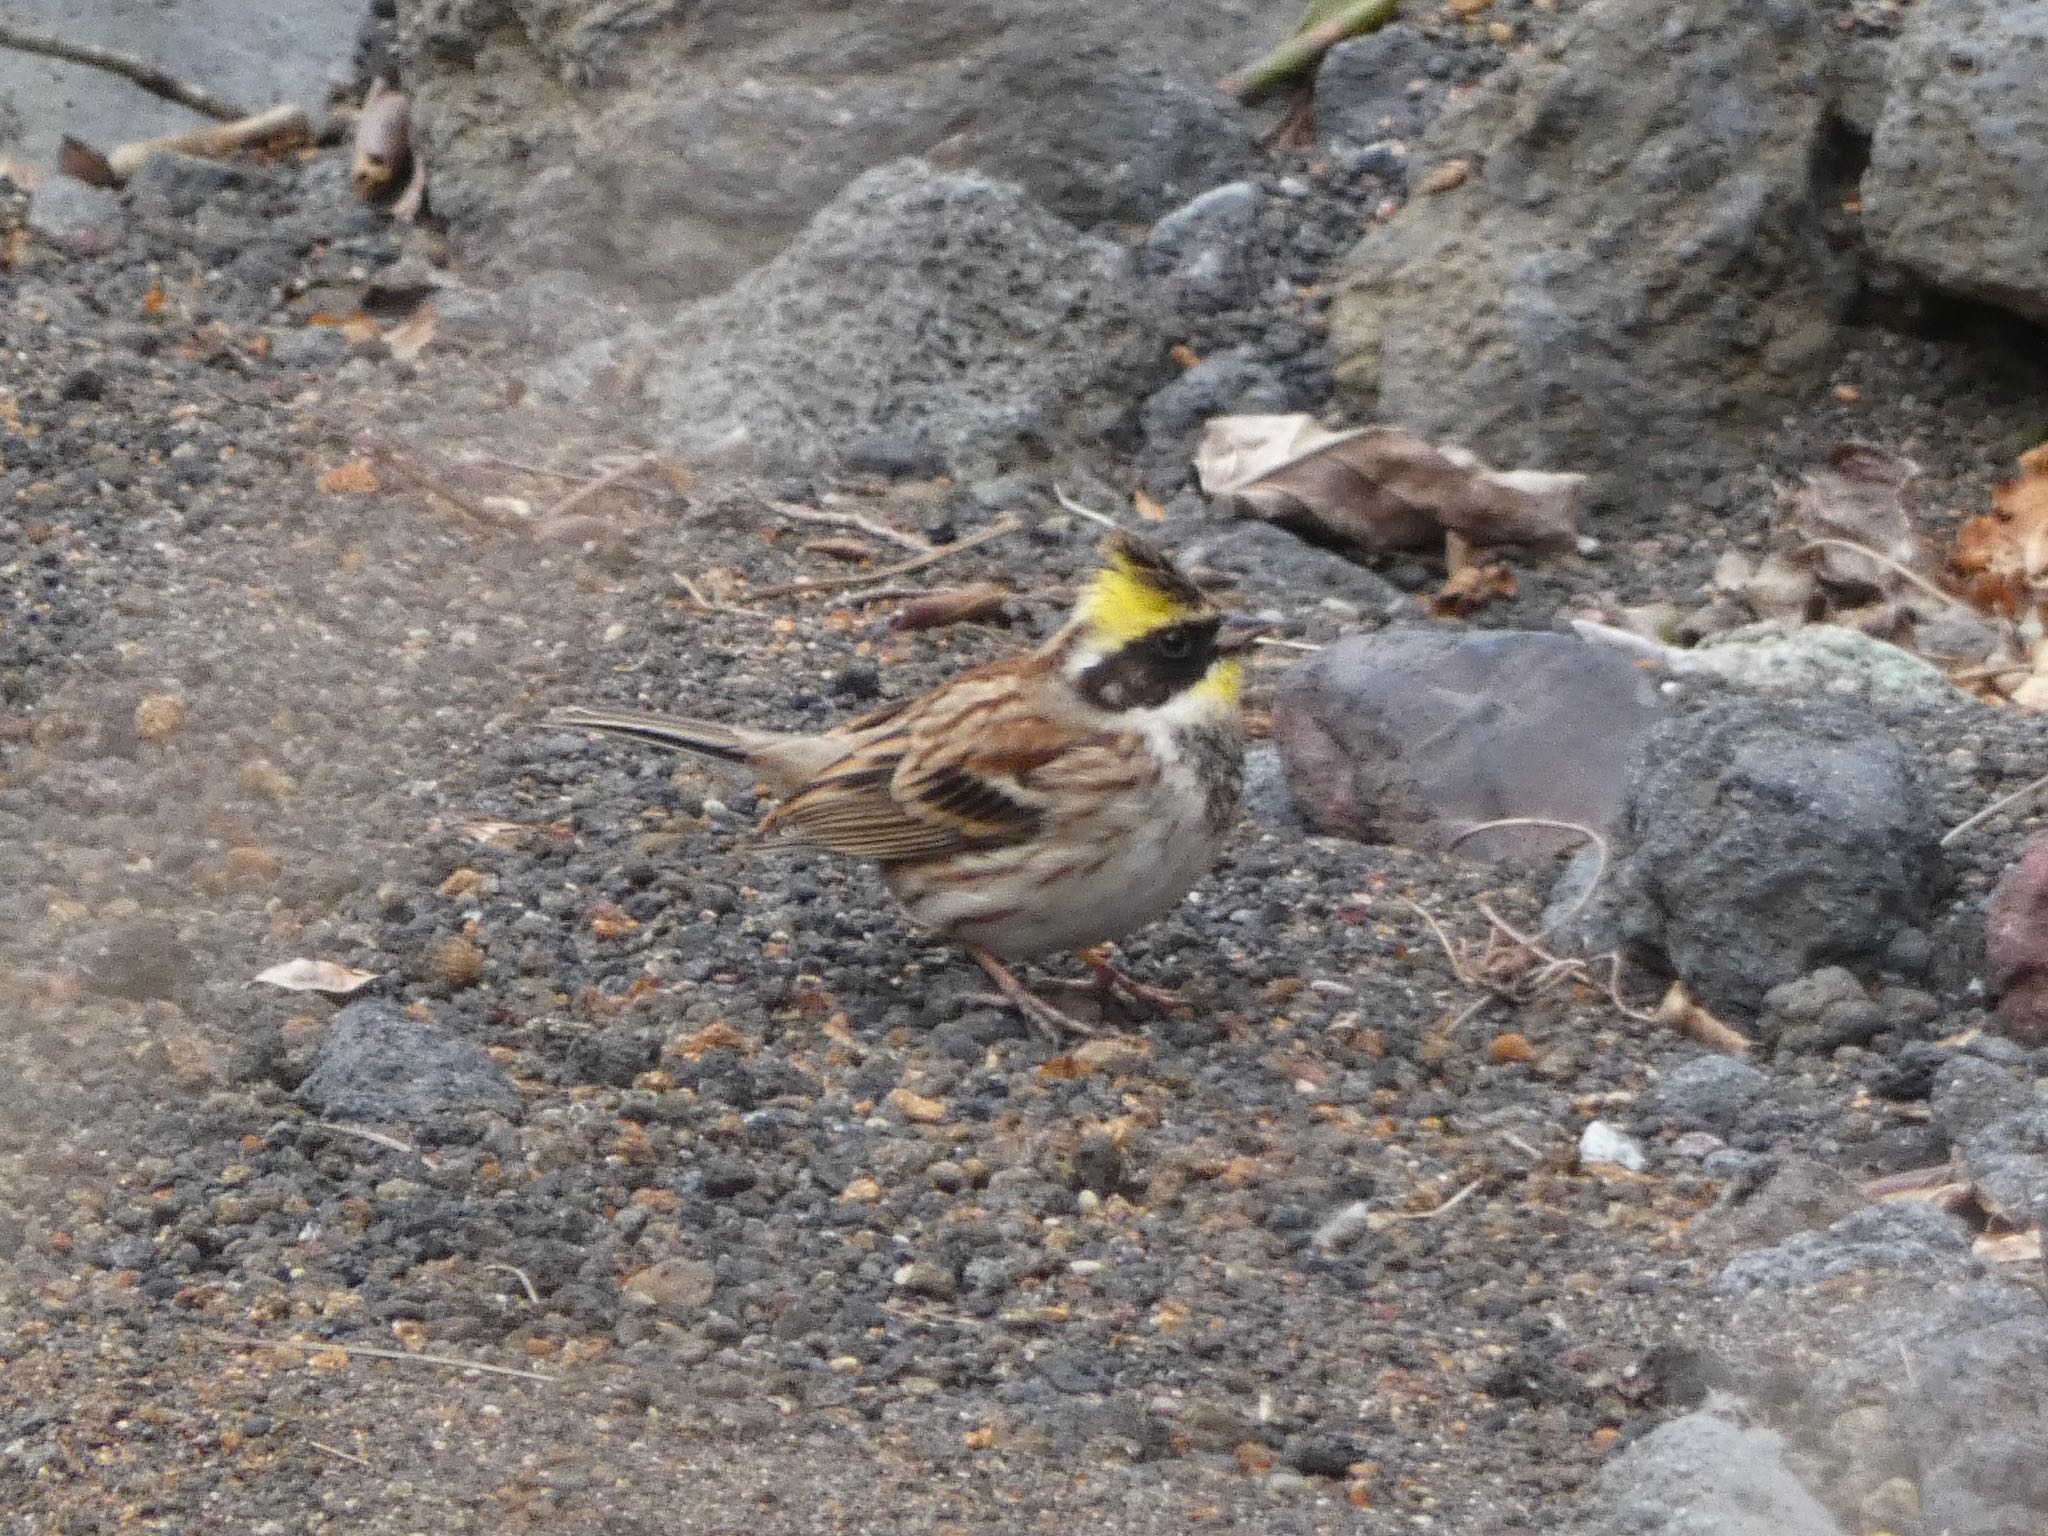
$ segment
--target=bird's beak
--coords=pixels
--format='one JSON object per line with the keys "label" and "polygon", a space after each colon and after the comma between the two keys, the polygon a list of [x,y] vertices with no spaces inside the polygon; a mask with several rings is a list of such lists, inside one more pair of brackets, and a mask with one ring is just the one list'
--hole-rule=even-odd
{"label": "bird's beak", "polygon": [[1239,615],[1225,615],[1216,640],[1216,652],[1226,657],[1238,655],[1250,649],[1257,640],[1271,633],[1273,626],[1266,622]]}

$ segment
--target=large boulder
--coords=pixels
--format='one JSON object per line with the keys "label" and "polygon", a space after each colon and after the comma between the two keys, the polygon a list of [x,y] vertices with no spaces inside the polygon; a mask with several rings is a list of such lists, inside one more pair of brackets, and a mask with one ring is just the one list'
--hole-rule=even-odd
{"label": "large boulder", "polygon": [[628,352],[647,363],[638,406],[648,412],[654,437],[691,462],[745,462],[772,469],[815,469],[886,446],[891,458],[959,471],[991,463],[1018,442],[1050,447],[1098,438],[1134,411],[1164,361],[1163,343],[1128,251],[1065,225],[1012,184],[907,161],[869,171],[816,216],[790,248],[725,292],[683,307],[661,325],[593,340],[547,371],[563,394],[591,393]]}
{"label": "large boulder", "polygon": [[672,300],[714,292],[771,256],[861,172],[907,155],[928,155],[1018,180],[1062,216],[1086,225],[1145,222],[1236,173],[1258,125],[1213,87],[1217,76],[1257,55],[1299,23],[1299,0],[871,0],[669,0],[623,6],[615,0],[402,0],[399,12],[435,179],[434,201],[479,259],[516,271],[559,266],[594,273],[647,299]]}
{"label": "large boulder", "polygon": [[1660,961],[1714,1011],[1754,1018],[1770,989],[1828,964],[1867,975],[1884,968],[1907,933],[1928,922],[1945,869],[1932,804],[1920,776],[1895,737],[1863,711],[1835,703],[1725,699],[1668,720],[1644,740],[1621,837],[1621,856],[1601,903],[1620,940]]}
{"label": "large boulder", "polygon": [[1483,822],[1532,817],[1609,832],[1621,813],[1630,762],[1641,739],[1662,715],[1652,680],[1617,651],[1569,635],[1510,631],[1457,632],[1419,624],[1348,637],[1290,670],[1276,692],[1272,726],[1294,795],[1313,823],[1326,832],[1420,848],[1457,847],[1483,857],[1539,857],[1583,843],[1581,835],[1548,827],[1524,826],[1462,836]]}
{"label": "large boulder", "polygon": [[1785,1464],[1783,1441],[1768,1430],[1746,1427],[1709,1412],[1696,1412],[1665,1424],[1631,1446],[1602,1469],[1591,1492],[1584,1536],[1840,1536],[1840,1527]]}
{"label": "large boulder", "polygon": [[1542,50],[1519,58],[1436,120],[1413,160],[1411,203],[1360,241],[1332,307],[1339,380],[1381,419],[1470,445],[1491,462],[1591,472],[1597,499],[1645,504],[1674,487],[1689,488],[1820,381],[1855,282],[1853,256],[1827,236],[1823,144],[1831,63],[1826,32],[1806,0],[1737,0],[1676,8],[1662,0],[1590,0],[1578,19]]}
{"label": "large boulder", "polygon": [[2033,0],[1943,0],[1913,7],[1892,55],[1886,94],[1863,183],[1864,223],[1878,251],[1939,288],[2048,322],[2048,91],[2048,8]]}

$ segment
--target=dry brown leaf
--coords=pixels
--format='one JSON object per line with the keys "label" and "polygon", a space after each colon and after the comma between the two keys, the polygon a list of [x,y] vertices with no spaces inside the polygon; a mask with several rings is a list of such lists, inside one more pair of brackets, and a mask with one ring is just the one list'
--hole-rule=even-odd
{"label": "dry brown leaf", "polygon": [[97,188],[110,189],[119,187],[121,182],[106,157],[94,148],[70,136],[65,136],[61,141],[56,165],[62,174]]}
{"label": "dry brown leaf", "polygon": [[1194,462],[1205,493],[1234,499],[1240,511],[1322,542],[1335,542],[1365,553],[1433,547],[1453,532],[1479,548],[1520,546],[1551,553],[1571,548],[1575,537],[1575,508],[1586,479],[1580,474],[1491,470],[1463,448],[1434,446],[1409,431],[1382,426],[1332,433],[1306,415],[1221,417],[1210,420]]}
{"label": "dry brown leaf", "polygon": [[1514,597],[1518,588],[1512,570],[1502,564],[1474,564],[1465,565],[1453,571],[1428,603],[1427,608],[1431,617],[1454,617],[1467,615],[1495,600]]}
{"label": "dry brown leaf", "polygon": [[1472,168],[1472,162],[1466,158],[1456,158],[1441,163],[1422,177],[1415,187],[1415,195],[1420,196],[1431,196],[1456,188],[1466,181]]}
{"label": "dry brown leaf", "polygon": [[318,479],[318,488],[322,493],[331,495],[374,494],[381,488],[374,472],[366,461],[358,459],[331,468],[323,472]]}
{"label": "dry brown leaf", "polygon": [[1012,593],[993,583],[978,583],[967,587],[939,589],[909,600],[892,616],[891,627],[899,631],[921,631],[963,623],[1008,623]]}
{"label": "dry brown leaf", "polygon": [[2021,476],[1996,488],[1992,513],[1970,519],[1959,527],[1950,564],[1962,574],[2003,589],[2002,598],[2038,598],[2048,582],[2048,443],[2043,443],[2020,457]]}
{"label": "dry brown leaf", "polygon": [[435,338],[437,319],[435,307],[432,303],[422,303],[413,313],[384,333],[383,340],[392,358],[401,363],[412,363]]}
{"label": "dry brown leaf", "polygon": [[[1907,499],[1921,472],[1916,462],[1869,443],[1849,442],[1836,445],[1825,468],[1808,473],[1790,497],[1788,509],[1793,528],[1804,541],[1839,540],[1807,550],[1814,574],[1840,607],[1872,602],[1896,594],[1902,582],[1897,565],[1926,574],[1934,565],[1914,527]],[[1842,545],[1853,544],[1874,552],[1878,560]]]}
{"label": "dry brown leaf", "polygon": [[1155,498],[1149,495],[1144,490],[1140,489],[1134,492],[1133,499],[1134,506],[1141,519],[1153,522],[1164,521],[1168,515],[1167,508]]}
{"label": "dry brown leaf", "polygon": [[255,982],[294,992],[314,992],[338,995],[350,995],[378,978],[378,974],[352,968],[335,962],[297,958],[266,969],[253,978]]}

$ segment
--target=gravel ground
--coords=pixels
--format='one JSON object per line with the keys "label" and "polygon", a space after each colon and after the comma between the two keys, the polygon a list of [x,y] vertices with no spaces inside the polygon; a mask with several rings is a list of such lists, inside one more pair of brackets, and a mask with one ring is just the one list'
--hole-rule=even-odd
{"label": "gravel ground", "polygon": [[[1923,1105],[1935,1042],[1978,1022],[1965,967],[1923,978],[1868,1047],[1765,1061],[1766,1086],[1722,1117],[1712,1149],[1658,1084],[1702,1052],[1587,990],[1477,1015],[1409,899],[1471,937],[1480,893],[1527,917],[1544,895],[1487,870],[1245,822],[1223,865],[1182,912],[1123,946],[1133,969],[1187,990],[1184,1010],[1061,1054],[982,1002],[973,970],[903,930],[872,873],[815,856],[747,854],[752,787],[722,772],[535,727],[564,699],[675,705],[800,727],[920,688],[1053,622],[1046,602],[1019,629],[891,633],[886,609],[736,596],[829,565],[770,504],[819,487],[701,484],[652,473],[598,493],[561,538],[538,539],[478,517],[501,495],[548,506],[622,442],[553,434],[454,344],[403,365],[309,316],[374,301],[402,314],[432,243],[356,212],[336,154],[239,173],[192,210],[142,197],[108,256],[32,254],[1,301],[0,493],[0,996],[0,1530],[641,1530],[1553,1530],[1605,1459],[1710,1388],[1719,1262],[1687,1230],[1759,1156],[1793,1149],[1863,1174],[1938,1160]],[[1925,458],[1929,514],[1982,505],[2037,401],[2009,355],[1964,325],[1931,342],[1870,330],[1841,367],[1861,403],[1826,398],[1788,423],[1726,503],[1649,529],[1603,529],[1603,552],[1534,575],[1479,622],[1547,625],[1575,602],[1689,595],[1724,541],[1758,537],[1769,496],[1846,429]],[[874,487],[862,510],[904,525],[968,533],[1014,505],[1033,526],[940,569],[1054,595],[1085,569],[1095,528],[1052,511],[1046,483]],[[1951,823],[2038,771],[2040,727],[1976,706],[1898,720]],[[352,1007],[248,984],[293,955],[379,972]],[[1959,947],[2013,846],[2009,824],[1957,848]],[[1645,1143],[1646,1175],[1577,1168],[1579,1134],[1598,1115]],[[1247,337],[1314,395],[1313,344],[1276,325]],[[1288,615],[1308,640],[1338,627],[1307,591]],[[350,494],[327,472],[360,461],[381,489]]]}

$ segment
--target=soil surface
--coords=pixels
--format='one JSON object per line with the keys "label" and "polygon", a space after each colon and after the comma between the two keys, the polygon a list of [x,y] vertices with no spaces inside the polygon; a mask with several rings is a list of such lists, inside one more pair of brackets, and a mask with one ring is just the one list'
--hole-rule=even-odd
{"label": "soil surface", "polygon": [[[1463,944],[1484,936],[1477,896],[1529,923],[1549,881],[1245,821],[1224,862],[1180,912],[1122,945],[1126,966],[1184,991],[1184,1007],[1062,1052],[986,1003],[974,968],[905,929],[867,868],[746,847],[755,788],[733,774],[541,727],[547,707],[571,700],[672,707],[801,728],[911,692],[1050,630],[1100,531],[1033,485],[709,483],[656,463],[533,522],[638,446],[542,419],[453,338],[401,363],[365,332],[306,321],[369,303],[388,326],[418,301],[403,274],[441,253],[351,204],[340,151],[240,170],[191,217],[144,208],[104,256],[28,249],[0,299],[0,999],[0,1530],[27,1532],[1094,1530],[1553,1531],[1612,1452],[1707,1392],[1720,1260],[1687,1234],[1726,1180],[1686,1153],[1648,1090],[1702,1048],[1580,986],[1526,1009],[1475,1008],[1422,913]],[[1967,315],[1933,338],[1868,327],[1831,392],[1785,423],[1721,506],[1597,533],[1598,550],[1537,572],[1473,622],[1544,627],[1595,601],[1691,600],[1722,548],[1758,544],[1780,483],[1856,434],[1922,459],[1930,529],[1984,504],[2039,407],[2028,373]],[[766,584],[857,573],[776,508],[839,490],[842,510],[943,538],[1018,512],[1023,528],[896,585],[1002,579],[1019,591],[1019,625],[898,633],[867,592],[763,598]],[[1723,1136],[1736,1152],[1800,1151],[1872,1175],[1937,1159],[1914,1095],[1883,1091],[1896,1064],[1857,1049],[1763,1061],[1770,1088]],[[414,1092],[377,1123],[322,1114],[301,1089],[331,1043],[336,1001],[251,984],[259,970],[301,955],[378,973],[354,999],[477,1049],[450,1071],[490,1109]],[[2038,772],[2043,731],[2011,713],[1963,705],[1899,723],[1951,824]],[[1976,911],[2018,837],[2010,820],[1955,849],[1961,910]],[[1597,1115],[1652,1148],[1648,1174],[1577,1166],[1581,1131]],[[1961,984],[1915,1027],[1931,1040],[1982,1021]],[[1311,644],[1343,627],[1303,592],[1288,632]],[[1412,561],[1388,574],[1421,597],[1439,578]],[[1342,173],[1303,157],[1274,171],[1313,183]]]}

